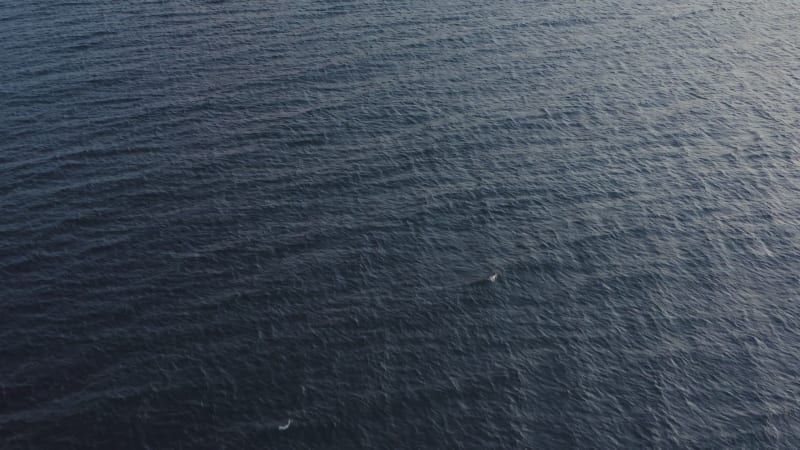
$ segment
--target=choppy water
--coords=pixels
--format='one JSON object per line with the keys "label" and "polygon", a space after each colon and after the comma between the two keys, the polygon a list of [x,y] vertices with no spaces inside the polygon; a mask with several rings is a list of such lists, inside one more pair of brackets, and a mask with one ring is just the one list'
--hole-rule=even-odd
{"label": "choppy water", "polygon": [[792,448],[800,447],[800,110],[800,5],[795,1],[437,1],[6,1],[0,10],[0,448],[633,448],[637,447]]}

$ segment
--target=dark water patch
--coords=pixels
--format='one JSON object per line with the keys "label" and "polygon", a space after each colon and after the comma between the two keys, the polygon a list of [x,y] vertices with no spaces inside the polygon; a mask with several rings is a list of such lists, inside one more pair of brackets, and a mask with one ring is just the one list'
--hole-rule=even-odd
{"label": "dark water patch", "polygon": [[601,2],[579,7],[557,1],[535,3],[305,2],[233,2],[38,2],[9,5],[0,12],[0,212],[0,437],[7,448],[110,448],[474,448],[797,447],[797,340],[800,188],[796,123],[798,35],[794,5],[782,0],[717,4]]}

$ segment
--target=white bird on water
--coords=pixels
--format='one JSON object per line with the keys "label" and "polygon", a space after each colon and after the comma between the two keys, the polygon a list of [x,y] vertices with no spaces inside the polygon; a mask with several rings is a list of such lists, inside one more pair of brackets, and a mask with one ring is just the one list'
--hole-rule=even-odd
{"label": "white bird on water", "polygon": [[496,271],[489,276],[488,281],[493,282],[495,282],[497,279],[499,275]]}
{"label": "white bird on water", "polygon": [[288,419],[288,422],[284,425],[279,425],[278,428],[280,431],[284,431],[288,429],[292,423],[292,419]]}

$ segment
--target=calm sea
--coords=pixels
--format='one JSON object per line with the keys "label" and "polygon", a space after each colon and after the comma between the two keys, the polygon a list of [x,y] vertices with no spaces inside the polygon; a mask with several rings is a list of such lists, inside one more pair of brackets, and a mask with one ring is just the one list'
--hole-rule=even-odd
{"label": "calm sea", "polygon": [[800,437],[800,3],[791,0],[399,1],[228,0],[8,1],[0,4],[0,446],[4,449],[609,448],[799,448]]}

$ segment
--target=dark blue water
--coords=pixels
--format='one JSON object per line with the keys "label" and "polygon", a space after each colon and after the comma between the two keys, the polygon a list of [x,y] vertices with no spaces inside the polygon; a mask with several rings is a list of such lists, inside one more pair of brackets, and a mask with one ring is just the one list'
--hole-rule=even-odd
{"label": "dark blue water", "polygon": [[800,444],[800,12],[795,1],[600,0],[593,2],[541,1],[108,1],[8,1],[0,5],[0,448],[47,448],[799,448]]}

